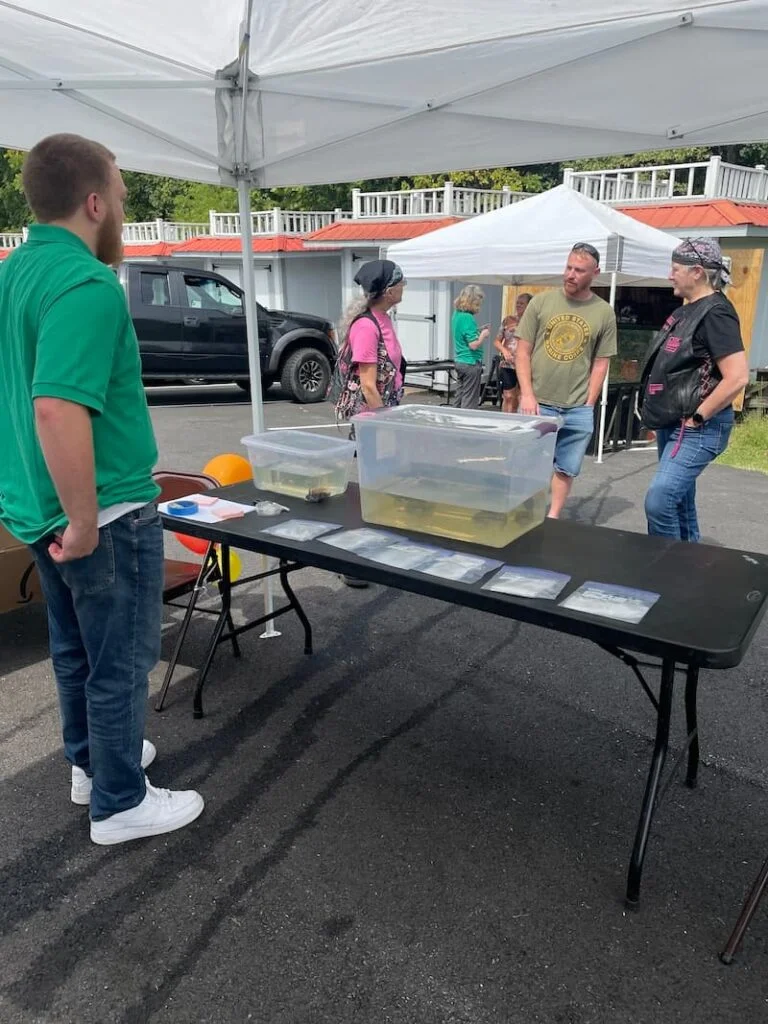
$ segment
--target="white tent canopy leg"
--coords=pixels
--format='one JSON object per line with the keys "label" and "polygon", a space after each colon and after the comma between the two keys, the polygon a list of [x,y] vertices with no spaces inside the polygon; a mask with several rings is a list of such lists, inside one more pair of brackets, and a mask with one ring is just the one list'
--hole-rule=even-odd
{"label": "white tent canopy leg", "polygon": [[[261,373],[261,366],[257,310],[255,296],[250,192],[247,180],[241,179],[238,184],[238,193],[242,246],[242,278],[244,291],[250,378],[253,433],[258,434],[265,431]],[[266,577],[263,581],[265,615],[270,616],[265,626],[265,631],[260,635],[263,639],[282,635],[274,627],[274,621],[271,617],[274,610],[274,605],[270,577]],[[272,567],[271,560],[265,555],[261,555],[262,572],[266,572]]]}
{"label": "white tent canopy leg", "polygon": [[[600,407],[597,453],[596,462],[600,465],[603,461],[605,424],[606,420],[608,391],[609,371],[603,382]],[[617,274],[615,270],[611,276],[609,303],[611,308],[615,310],[616,291],[617,283]]]}

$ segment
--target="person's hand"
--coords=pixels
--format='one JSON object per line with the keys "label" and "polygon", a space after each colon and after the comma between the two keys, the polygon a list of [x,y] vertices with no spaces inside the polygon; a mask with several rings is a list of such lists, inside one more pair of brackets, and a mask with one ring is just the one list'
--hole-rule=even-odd
{"label": "person's hand", "polygon": [[538,403],[535,397],[532,393],[528,394],[521,394],[518,412],[523,415],[538,415],[540,411]]}
{"label": "person's hand", "polygon": [[98,525],[94,523],[86,527],[81,527],[74,524],[68,524],[61,534],[56,536],[48,548],[49,555],[55,563],[61,563],[83,558],[93,553],[99,542]]}
{"label": "person's hand", "polygon": [[684,425],[685,429],[692,429],[696,430],[700,429],[701,425],[696,422],[690,417],[684,420]]}
{"label": "person's hand", "polygon": [[486,324],[481,327],[479,338],[479,340],[485,340],[488,336],[490,332],[490,325]]}

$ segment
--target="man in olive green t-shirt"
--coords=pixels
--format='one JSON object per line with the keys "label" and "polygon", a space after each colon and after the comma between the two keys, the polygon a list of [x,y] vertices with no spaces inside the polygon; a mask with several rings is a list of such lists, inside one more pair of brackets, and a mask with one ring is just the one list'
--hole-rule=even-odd
{"label": "man in olive green t-shirt", "polygon": [[585,453],[594,430],[594,408],[600,396],[610,360],[617,350],[617,332],[615,315],[609,304],[591,291],[591,284],[600,272],[598,251],[588,243],[576,243],[570,252],[564,273],[562,289],[547,291],[533,297],[519,325],[516,365],[520,389],[520,414],[559,416],[563,421],[556,440],[551,504],[548,517],[558,518],[570,492],[574,478],[579,474]]}
{"label": "man in olive green t-shirt", "polygon": [[152,478],[157,451],[142,384],[138,343],[122,289],[110,266],[121,259],[124,186],[114,155],[101,145],[75,135],[61,134],[42,139],[28,154],[21,174],[25,195],[38,223],[29,228],[29,239],[0,266],[0,523],[32,549],[48,609],[51,655],[58,689],[65,755],[71,766],[71,800],[90,807],[92,841],[103,846],[169,832],[194,820],[204,808],[198,793],[156,790],[143,774],[156,753],[143,736],[149,673],[159,659],[164,562],[162,525],[154,502],[159,490]]}

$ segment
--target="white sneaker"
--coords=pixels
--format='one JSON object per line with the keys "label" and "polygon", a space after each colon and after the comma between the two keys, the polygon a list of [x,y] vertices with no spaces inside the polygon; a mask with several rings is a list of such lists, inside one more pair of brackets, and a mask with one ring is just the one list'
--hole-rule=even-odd
{"label": "white sneaker", "polygon": [[194,791],[171,791],[154,787],[147,781],[145,798],[140,804],[123,812],[119,812],[104,820],[91,822],[90,832],[91,840],[98,845],[112,845],[136,839],[169,833],[194,821],[201,813],[204,807],[204,801],[201,795]]}
{"label": "white sneaker", "polygon": [[[89,805],[92,788],[92,779],[80,767],[72,766],[71,801],[78,805]],[[144,770],[154,761],[157,752],[155,746],[148,740],[144,738],[142,752],[141,765]]]}

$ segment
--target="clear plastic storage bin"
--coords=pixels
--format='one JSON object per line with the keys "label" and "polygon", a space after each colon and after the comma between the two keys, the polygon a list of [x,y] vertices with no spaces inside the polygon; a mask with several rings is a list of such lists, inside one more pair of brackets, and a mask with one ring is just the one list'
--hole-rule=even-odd
{"label": "clear plastic storage bin", "polygon": [[320,500],[343,493],[347,487],[356,445],[345,439],[330,438],[307,431],[273,430],[262,434],[246,436],[240,440],[247,449],[253,472],[254,483],[257,488],[309,500]]}
{"label": "clear plastic storage bin", "polygon": [[355,417],[362,516],[366,522],[442,536],[494,547],[503,547],[542,522],[545,516],[559,419],[412,405]]}

